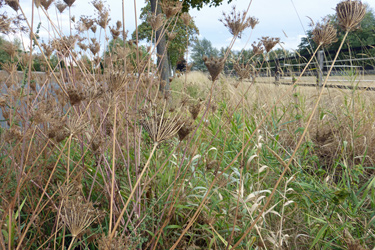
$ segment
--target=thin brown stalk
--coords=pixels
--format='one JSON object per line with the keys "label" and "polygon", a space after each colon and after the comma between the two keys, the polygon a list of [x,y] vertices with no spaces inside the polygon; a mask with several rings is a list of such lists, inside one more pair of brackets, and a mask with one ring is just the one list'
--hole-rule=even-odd
{"label": "thin brown stalk", "polygon": [[111,188],[110,213],[109,232],[110,234],[111,232],[113,216],[114,196],[114,192],[115,186],[114,188],[115,182],[115,171],[116,145],[116,125],[117,121],[116,117],[117,113],[117,106],[116,103],[114,108],[113,135],[113,145],[112,152],[113,150],[112,159],[112,173]]}

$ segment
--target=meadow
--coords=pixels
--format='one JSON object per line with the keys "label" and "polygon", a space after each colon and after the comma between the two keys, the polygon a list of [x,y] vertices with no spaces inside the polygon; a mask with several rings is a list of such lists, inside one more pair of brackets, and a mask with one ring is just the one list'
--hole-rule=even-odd
{"label": "meadow", "polygon": [[[375,248],[375,167],[375,92],[361,89],[344,89],[326,88],[330,83],[354,86],[372,86],[375,82],[375,76],[353,71],[331,76],[331,68],[323,77],[323,87],[305,87],[296,84],[316,83],[316,76],[302,76],[308,65],[296,76],[282,76],[280,82],[292,85],[274,84],[275,78],[259,76],[252,65],[263,66],[267,55],[279,41],[275,39],[264,39],[247,64],[237,64],[235,76],[222,73],[231,46],[222,58],[204,57],[208,72],[188,71],[170,79],[170,89],[166,89],[153,58],[158,42],[151,43],[147,51],[142,50],[138,42],[127,38],[120,22],[109,27],[109,13],[102,1],[93,1],[99,18],[94,21],[82,18],[76,36],[65,34],[51,21],[50,26],[56,36],[46,43],[35,36],[30,42],[31,48],[38,51],[42,72],[34,72],[32,51],[22,53],[8,44],[9,62],[2,64],[0,104],[2,118],[0,130],[0,249],[98,249],[102,250],[139,249],[341,249],[359,250]],[[341,1],[337,7],[337,17],[343,27],[345,36],[354,29],[363,18],[364,7],[360,1]],[[181,5],[166,0],[163,18],[150,14],[151,34],[171,24],[168,15],[180,15]],[[317,47],[311,58],[321,46],[326,46],[335,40],[331,23],[318,23],[313,33]],[[224,15],[224,22],[235,39],[253,20],[244,18],[239,13]],[[89,36],[94,23],[108,39],[100,40]],[[52,1],[39,1],[39,12],[47,16]],[[75,1],[66,1],[55,7],[61,12],[70,8]],[[22,13],[17,1],[5,2]],[[101,44],[111,49],[101,52]],[[27,22],[28,28],[32,30],[35,24]],[[108,44],[109,33],[115,42]],[[54,54],[59,63],[51,62]]]}

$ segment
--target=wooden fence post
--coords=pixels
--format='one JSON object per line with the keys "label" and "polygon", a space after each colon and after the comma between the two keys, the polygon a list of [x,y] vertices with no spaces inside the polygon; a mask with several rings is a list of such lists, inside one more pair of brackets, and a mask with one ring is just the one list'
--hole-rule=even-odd
{"label": "wooden fence post", "polygon": [[277,57],[275,60],[275,84],[278,85],[279,85],[280,81],[280,73],[281,73],[279,60]]}

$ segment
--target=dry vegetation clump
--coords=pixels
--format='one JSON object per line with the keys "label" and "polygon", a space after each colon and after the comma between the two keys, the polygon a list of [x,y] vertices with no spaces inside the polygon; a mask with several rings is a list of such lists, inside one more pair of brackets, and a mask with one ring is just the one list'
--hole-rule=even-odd
{"label": "dry vegetation clump", "polygon": [[[231,45],[223,58],[203,57],[208,73],[187,71],[184,75],[171,79],[171,96],[166,96],[162,89],[152,54],[158,44],[151,43],[145,48],[140,41],[126,39],[122,21],[111,23],[109,9],[102,0],[92,0],[96,17],[81,16],[69,35],[54,36],[56,30],[51,31],[49,40],[38,39],[33,56],[9,42],[4,44],[6,55],[10,60],[2,64],[1,81],[3,88],[0,97],[0,249],[79,249],[220,249],[263,248],[274,249],[327,248],[370,249],[373,245],[371,217],[374,200],[371,190],[375,150],[373,93],[354,90],[323,90],[317,113],[311,116],[319,94],[312,88],[257,84],[262,59],[280,42],[279,38],[263,37],[252,45],[251,60],[232,61],[241,83],[223,72]],[[180,18],[185,26],[192,23],[191,15],[181,12],[182,1],[161,1],[164,14],[148,16],[147,20],[153,32],[173,23],[172,17]],[[234,9],[221,20],[235,38],[241,36],[246,28],[254,28],[258,20]],[[360,2],[345,1],[337,5],[348,31],[357,26],[351,17],[359,20],[362,14]],[[329,23],[324,21],[313,30],[314,41],[324,46],[335,40],[335,31]],[[58,16],[77,1],[56,2]],[[34,1],[46,10],[51,8],[52,0]],[[35,71],[30,61],[38,62],[43,73]],[[177,31],[165,32],[170,39],[179,37]],[[5,24],[0,20],[0,27],[11,29],[13,24]],[[38,8],[41,15],[48,12]],[[306,137],[301,137],[306,128]]]}

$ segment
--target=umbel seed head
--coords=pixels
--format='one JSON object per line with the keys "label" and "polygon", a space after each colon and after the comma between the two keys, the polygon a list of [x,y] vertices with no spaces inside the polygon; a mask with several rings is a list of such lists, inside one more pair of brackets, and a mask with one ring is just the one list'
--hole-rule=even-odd
{"label": "umbel seed head", "polygon": [[151,114],[146,115],[145,119],[141,121],[142,126],[149,135],[155,144],[158,144],[171,138],[177,133],[184,124],[180,122],[181,118],[178,114],[174,115],[170,115],[165,113],[165,109],[166,103],[164,103],[164,106],[161,112],[161,114],[157,112],[157,108],[151,108]]}
{"label": "umbel seed head", "polygon": [[280,38],[275,38],[271,37],[273,38],[266,36],[268,37],[261,37],[263,38],[259,40],[262,42],[262,43],[265,49],[265,50],[267,53],[272,50],[274,46],[280,42]]}
{"label": "umbel seed head", "polygon": [[163,0],[160,4],[164,13],[165,14],[167,19],[172,17],[176,15],[182,8],[182,6],[183,2],[170,0]]}
{"label": "umbel seed head", "polygon": [[312,38],[314,42],[318,45],[325,46],[327,46],[337,41],[336,36],[337,30],[327,21],[329,20],[323,20],[323,23],[317,23],[316,27],[313,29],[312,34]]}
{"label": "umbel seed head", "polygon": [[223,69],[224,67],[224,59],[218,58],[213,57],[209,58],[206,56],[204,56],[203,59],[204,63],[206,66],[211,76],[213,82],[215,81]]}
{"label": "umbel seed head", "polygon": [[159,30],[163,25],[164,24],[163,15],[161,14],[156,15],[153,13],[148,16],[148,19],[147,19],[150,24],[152,29],[155,31]]}
{"label": "umbel seed head", "polygon": [[242,13],[236,11],[236,7],[234,6],[233,5],[232,10],[229,14],[227,14],[223,12],[223,18],[218,20],[221,21],[224,25],[224,26],[228,28],[230,33],[234,36],[236,36],[239,38],[241,38],[242,33],[246,28],[250,27],[253,29],[257,23],[259,23],[258,19],[257,19],[253,17],[247,17],[246,19],[247,12],[245,11]]}
{"label": "umbel seed head", "polygon": [[366,8],[364,4],[360,1],[354,0],[345,0],[336,5],[336,12],[339,22],[340,26],[344,28],[347,31],[351,31],[356,29],[360,27],[360,23],[363,19],[366,13]]}

